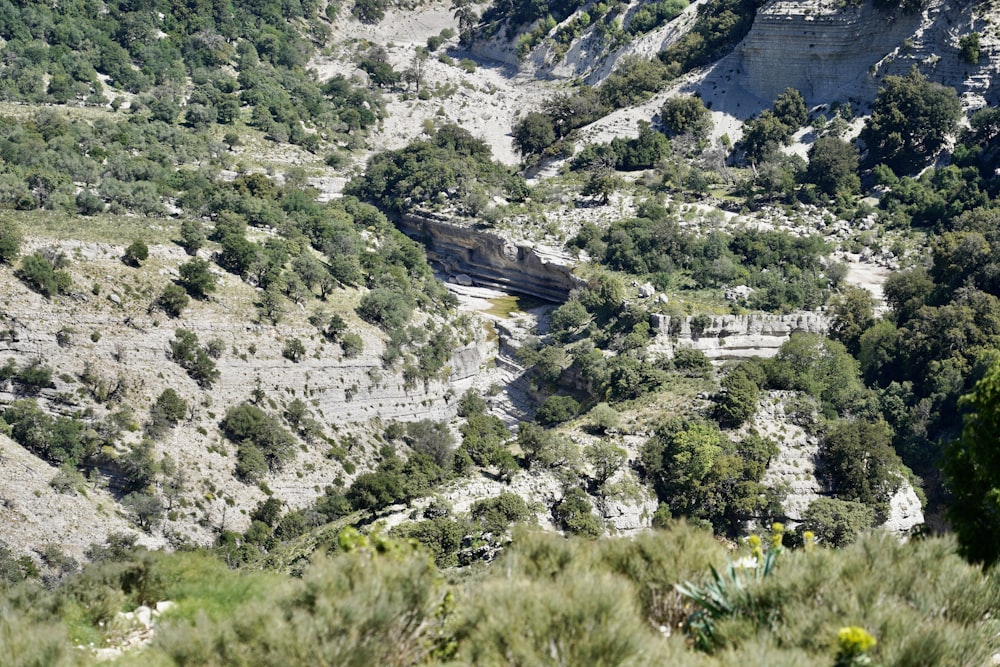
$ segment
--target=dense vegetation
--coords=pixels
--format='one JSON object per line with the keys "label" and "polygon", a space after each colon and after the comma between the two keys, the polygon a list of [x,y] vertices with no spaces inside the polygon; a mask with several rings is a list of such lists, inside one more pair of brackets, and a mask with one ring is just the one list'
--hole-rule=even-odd
{"label": "dense vegetation", "polygon": [[[72,645],[103,640],[103,626],[128,631],[118,611],[168,599],[176,604],[158,620],[153,644],[118,661],[122,664],[203,665],[326,663],[346,665],[543,663],[555,656],[569,664],[631,664],[735,665],[761,661],[770,664],[982,664],[995,650],[996,622],[990,613],[1000,596],[994,579],[960,561],[948,539],[917,540],[903,546],[891,538],[870,537],[843,552],[812,547],[793,551],[782,548],[780,531],[765,560],[759,540],[731,555],[708,534],[680,525],[629,540],[570,540],[521,531],[499,563],[471,579],[453,584],[443,578],[426,551],[377,534],[366,537],[348,529],[332,539],[330,556],[318,556],[299,580],[268,573],[233,573],[212,557],[197,553],[159,554],[133,548],[118,537],[90,550],[96,562],[81,573],[63,577],[47,589],[33,581],[5,585],[2,595],[0,659],[11,666],[91,664],[90,655]],[[3,555],[6,582],[25,576],[8,554]],[[735,556],[762,562],[723,566]],[[710,576],[709,564],[722,573]]]}

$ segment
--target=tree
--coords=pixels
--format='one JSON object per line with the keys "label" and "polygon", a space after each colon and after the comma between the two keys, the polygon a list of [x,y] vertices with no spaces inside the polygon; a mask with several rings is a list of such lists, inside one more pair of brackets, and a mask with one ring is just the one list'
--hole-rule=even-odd
{"label": "tree", "polygon": [[11,264],[18,256],[23,239],[23,236],[19,227],[15,222],[3,218],[0,222],[0,264]]}
{"label": "tree", "polygon": [[671,137],[690,133],[697,141],[705,138],[712,126],[711,113],[705,106],[700,97],[690,96],[678,96],[669,98],[664,104],[660,112],[660,121],[662,126]]}
{"label": "tree", "polygon": [[306,351],[305,347],[301,340],[293,337],[286,341],[282,351],[282,356],[295,363],[299,362],[305,357]]}
{"label": "tree", "polygon": [[720,396],[716,408],[719,420],[724,426],[737,427],[741,425],[756,414],[759,395],[759,387],[741,368],[737,368],[724,378],[722,382],[723,391]]}
{"label": "tree", "polygon": [[748,120],[744,125],[744,132],[741,144],[749,161],[753,163],[761,162],[781,146],[787,143],[791,135],[790,129],[771,110],[764,110],[758,117]]}
{"label": "tree", "polygon": [[866,331],[875,323],[873,307],[873,299],[871,293],[861,287],[848,286],[843,293],[831,303],[832,320],[829,335],[843,344],[849,353],[857,357],[861,348],[860,342],[862,334]]}
{"label": "tree", "polygon": [[186,219],[181,222],[180,233],[181,240],[180,243],[181,247],[190,255],[196,255],[198,250],[202,247],[205,241],[205,234],[202,225],[199,221],[191,219]]}
{"label": "tree", "polygon": [[971,65],[977,65],[979,61],[981,45],[980,40],[980,33],[974,32],[961,37],[959,41],[959,56],[962,61]]}
{"label": "tree", "polygon": [[124,263],[130,266],[137,267],[141,266],[141,263],[147,259],[149,255],[148,247],[143,241],[136,239],[125,249],[122,259]]}
{"label": "tree", "polygon": [[146,426],[147,433],[153,438],[159,438],[184,418],[187,412],[187,403],[173,388],[167,388],[157,398],[150,410],[149,420]]}
{"label": "tree", "polygon": [[855,419],[838,421],[821,440],[819,476],[839,499],[861,503],[874,509],[878,518],[883,521],[888,512],[889,502],[904,481],[902,464],[892,447],[890,430],[884,422],[875,423]]}
{"label": "tree", "polygon": [[594,472],[594,479],[599,487],[606,482],[623,466],[627,459],[627,451],[608,440],[601,440],[584,448],[584,456],[591,465]]}
{"label": "tree", "polygon": [[540,154],[549,146],[555,142],[556,138],[554,126],[550,116],[537,112],[529,112],[526,116],[517,122],[513,129],[514,144],[523,157]]}
{"label": "tree", "polygon": [[179,266],[180,281],[191,296],[198,299],[206,299],[211,292],[215,290],[216,278],[211,272],[209,262],[199,258],[195,258]]}
{"label": "tree", "polygon": [[831,498],[820,497],[810,503],[803,515],[801,530],[808,530],[814,533],[819,543],[837,547],[844,547],[854,542],[860,533],[874,526],[875,516],[873,509],[861,503]]}
{"label": "tree", "polygon": [[556,524],[568,533],[591,537],[598,537],[603,531],[600,520],[592,513],[592,505],[586,493],[578,487],[572,487],[567,491],[562,499],[553,506],[553,514]]}
{"label": "tree", "polygon": [[50,297],[67,291],[71,285],[71,278],[65,271],[57,270],[46,256],[39,251],[22,259],[20,267],[15,274],[32,289],[46,297]]}
{"label": "tree", "polygon": [[808,113],[802,96],[796,89],[788,87],[779,97],[775,99],[772,106],[774,114],[778,120],[791,130],[801,127],[808,120]]}
{"label": "tree", "polygon": [[859,136],[867,148],[867,163],[873,165],[884,163],[898,175],[917,169],[941,147],[949,134],[953,132],[961,115],[961,104],[954,89],[930,82],[915,68],[906,77],[886,76],[878,92],[871,115]]}
{"label": "tree", "polygon": [[948,516],[957,535],[962,553],[972,561],[990,565],[1000,561],[1000,450],[997,446],[997,435],[1000,431],[1000,358],[994,353],[987,369],[972,391],[961,398],[959,405],[964,411],[962,435],[946,448],[943,465],[944,478],[951,493]]}
{"label": "tree", "polygon": [[857,149],[851,144],[835,136],[825,136],[818,139],[809,150],[808,155],[809,163],[804,177],[807,182],[814,183],[821,191],[830,196],[840,193],[857,194],[860,189],[860,180],[857,174],[859,158]]}
{"label": "tree", "polygon": [[171,317],[179,317],[190,302],[188,295],[182,287],[171,283],[165,287],[163,291],[157,299],[154,305],[160,308]]}
{"label": "tree", "polygon": [[388,4],[387,0],[355,0],[352,14],[361,22],[367,24],[377,24],[384,18],[386,10]]}

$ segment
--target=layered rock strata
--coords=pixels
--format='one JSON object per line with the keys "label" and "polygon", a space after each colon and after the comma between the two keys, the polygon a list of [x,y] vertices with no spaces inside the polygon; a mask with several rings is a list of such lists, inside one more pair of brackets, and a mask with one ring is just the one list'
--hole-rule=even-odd
{"label": "layered rock strata", "polygon": [[653,349],[672,355],[677,346],[694,348],[703,352],[711,359],[719,361],[752,357],[772,357],[794,332],[825,334],[829,328],[829,318],[823,314],[808,312],[801,312],[785,315],[757,314],[714,316],[706,323],[699,318],[687,317],[674,317],[655,313],[651,315],[651,327],[656,336]]}

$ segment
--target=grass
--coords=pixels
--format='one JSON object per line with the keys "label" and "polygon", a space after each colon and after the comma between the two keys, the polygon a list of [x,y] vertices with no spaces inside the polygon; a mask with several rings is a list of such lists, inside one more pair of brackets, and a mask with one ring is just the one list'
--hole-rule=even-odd
{"label": "grass", "polygon": [[16,222],[27,236],[47,238],[57,240],[71,239],[77,241],[125,245],[133,238],[140,238],[148,244],[169,244],[179,237],[179,222],[173,219],[102,214],[86,217],[82,217],[74,213],[54,211],[35,210],[26,212],[4,211],[1,216]]}

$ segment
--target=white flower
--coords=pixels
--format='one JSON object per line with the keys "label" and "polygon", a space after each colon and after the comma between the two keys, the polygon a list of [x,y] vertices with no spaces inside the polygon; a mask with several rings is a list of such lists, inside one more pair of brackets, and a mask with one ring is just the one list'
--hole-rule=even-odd
{"label": "white flower", "polygon": [[736,569],[756,569],[758,565],[758,562],[756,558],[752,556],[747,556],[738,560],[733,563],[733,567]]}

